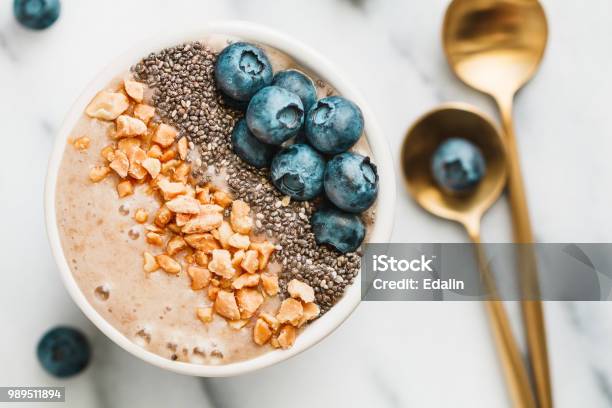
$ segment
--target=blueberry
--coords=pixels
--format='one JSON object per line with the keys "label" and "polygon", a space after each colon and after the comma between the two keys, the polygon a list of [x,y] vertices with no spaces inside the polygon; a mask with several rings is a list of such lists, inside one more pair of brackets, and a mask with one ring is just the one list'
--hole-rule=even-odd
{"label": "blueberry", "polygon": [[325,192],[330,201],[343,210],[353,213],[359,213],[364,211],[372,205],[376,198],[378,190],[378,178],[376,166],[371,163],[369,158],[352,152],[347,152],[334,156],[327,164],[324,177],[324,186]]}
{"label": "blueberry", "polygon": [[297,134],[303,124],[304,114],[303,106],[299,97],[295,94],[277,86],[270,86],[264,88],[255,94],[251,100],[247,109],[246,116],[247,123],[249,128],[256,137],[262,142],[275,145],[279,145]]}
{"label": "blueberry", "polygon": [[365,236],[365,226],[357,214],[350,214],[331,207],[317,210],[313,215],[311,219],[311,224],[317,244],[326,244],[330,245],[342,253],[353,252],[360,246]]}
{"label": "blueberry", "polygon": [[318,152],[308,145],[304,144],[294,144],[282,150],[273,158],[271,166],[271,179],[273,183],[281,192],[290,196],[294,199],[300,201],[312,199],[321,193],[323,189],[323,175],[325,167],[325,163],[324,159]]}
{"label": "blueberry", "polygon": [[272,84],[283,88],[299,96],[303,104],[305,113],[309,111],[309,110],[316,101],[317,97],[317,93],[314,84],[310,78],[301,72],[293,69],[283,71],[279,72],[274,76]]}
{"label": "blueberry", "polygon": [[363,130],[364,124],[363,116],[358,106],[352,102],[342,97],[336,96],[331,96],[320,100],[309,110],[305,122],[306,135],[310,144],[318,150],[327,154],[337,154],[346,151],[357,142]]}
{"label": "blueberry", "polygon": [[269,166],[276,151],[276,146],[266,144],[258,140],[249,130],[245,120],[241,119],[234,127],[231,138],[233,150],[242,160],[257,168],[263,168]]}
{"label": "blueberry", "polygon": [[58,326],[46,332],[39,342],[37,348],[37,356],[43,368],[51,374],[58,377],[68,377],[76,374],[85,369],[89,362],[91,354],[89,343],[84,335],[79,331],[73,328]]}
{"label": "blueberry", "polygon": [[448,191],[457,193],[466,192],[476,186],[484,176],[486,168],[484,159],[480,149],[466,139],[456,138],[449,138],[440,145],[433,154],[431,164],[433,176],[437,183],[444,189]]}
{"label": "blueberry", "polygon": [[271,84],[273,74],[271,64],[263,50],[251,44],[241,42],[237,42],[225,48],[219,55],[215,67],[215,77],[217,86],[224,94],[237,101],[248,102],[253,95],[262,88]]}
{"label": "blueberry", "polygon": [[59,0],[14,0],[13,7],[13,11],[16,18],[19,23],[28,28],[36,30],[40,30],[45,29],[54,24],[59,17],[61,9],[61,5]]}

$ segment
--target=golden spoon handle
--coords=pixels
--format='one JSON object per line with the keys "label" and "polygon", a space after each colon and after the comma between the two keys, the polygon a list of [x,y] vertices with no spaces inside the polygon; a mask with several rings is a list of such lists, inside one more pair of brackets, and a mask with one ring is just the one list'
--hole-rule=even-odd
{"label": "golden spoon handle", "polygon": [[[485,305],[498,352],[514,407],[525,408],[535,408],[536,406],[529,380],[527,369],[523,360],[518,346],[515,340],[503,303],[498,300],[485,301]],[[468,233],[475,245],[475,250],[479,269],[486,289],[492,299],[498,299],[496,286],[488,267],[483,249],[480,243],[479,233],[468,227]]]}
{"label": "golden spoon handle", "polygon": [[[527,204],[512,119],[512,109],[513,97],[497,98],[503,124],[508,155],[508,192],[513,222],[513,228],[515,243],[533,243],[533,238]],[[543,311],[541,302],[537,300],[522,300],[521,305],[531,364],[533,370],[537,397],[540,408],[549,408],[553,406]],[[519,267],[525,299],[533,299],[538,294],[537,273],[535,258],[533,252],[529,247],[520,251]]]}

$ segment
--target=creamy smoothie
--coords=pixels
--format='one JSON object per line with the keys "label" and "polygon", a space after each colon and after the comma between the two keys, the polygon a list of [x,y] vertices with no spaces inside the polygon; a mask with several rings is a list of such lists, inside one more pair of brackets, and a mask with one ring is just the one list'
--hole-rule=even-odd
{"label": "creamy smoothie", "polygon": [[[244,107],[233,106],[215,87],[214,65],[219,52],[238,39],[212,35],[195,43],[181,45],[155,53],[123,71],[94,98],[70,134],[59,171],[56,199],[57,219],[64,253],[78,285],[90,303],[113,326],[138,345],[168,359],[203,364],[224,364],[249,359],[278,348],[289,348],[309,323],[329,310],[359,273],[359,255],[354,251],[343,253],[328,245],[318,243],[309,223],[323,199],[297,201],[277,190],[269,180],[269,169],[258,169],[242,162],[232,150],[231,135],[237,121],[244,116]],[[288,55],[262,45],[276,73],[294,67],[311,77],[320,99],[336,92],[314,73],[299,67]],[[363,135],[350,151],[371,154]],[[373,218],[373,206],[358,217],[367,228]]]}

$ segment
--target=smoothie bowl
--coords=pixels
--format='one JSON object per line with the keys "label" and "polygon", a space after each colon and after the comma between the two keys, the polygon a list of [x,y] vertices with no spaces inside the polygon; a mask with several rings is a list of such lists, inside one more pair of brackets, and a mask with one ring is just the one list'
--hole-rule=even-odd
{"label": "smoothie bowl", "polygon": [[66,286],[78,306],[99,329],[124,349],[148,362],[179,373],[202,376],[230,376],[273,365],[312,346],[337,328],[359,304],[360,247],[365,242],[386,242],[391,234],[395,195],[393,164],[386,142],[367,104],[326,60],[303,45],[269,29],[242,22],[209,23],[195,34],[152,40],[123,55],[95,79],[73,107],[60,132],[50,162],[46,186],[46,222],[52,249]]}

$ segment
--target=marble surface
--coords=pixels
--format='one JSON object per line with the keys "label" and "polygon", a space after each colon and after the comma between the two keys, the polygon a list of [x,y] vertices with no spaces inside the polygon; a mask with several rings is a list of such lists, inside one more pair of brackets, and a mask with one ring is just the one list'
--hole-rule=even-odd
{"label": "marble surface", "polygon": [[[47,32],[35,33],[20,28],[13,22],[9,1],[0,4],[0,134],[3,154],[0,163],[0,211],[3,217],[0,245],[3,262],[0,277],[0,318],[5,328],[0,337],[0,385],[64,385],[67,389],[67,407],[152,407],[175,406],[222,407],[258,406],[496,407],[510,406],[480,303],[363,303],[342,327],[319,345],[283,364],[238,378],[202,380],[164,372],[130,356],[102,336],[73,305],[61,283],[45,237],[42,202],[44,174],[55,133],[75,97],[102,66],[131,45],[161,30],[192,27],[211,19],[242,19],[262,23],[283,31],[313,46],[337,64],[359,87],[380,120],[397,162],[403,132],[419,114],[445,100],[469,101],[494,115],[492,101],[459,83],[447,69],[440,45],[440,26],[447,0],[318,0],[306,1],[224,0],[110,0],[102,1],[64,0],[61,20]],[[551,32],[547,54],[539,74],[517,97],[516,125],[535,233],[540,241],[612,242],[611,187],[612,117],[609,113],[612,63],[609,42],[612,37],[612,3],[608,0],[590,0],[587,4],[570,0],[545,0]],[[545,306],[555,399],[558,407],[612,407],[612,303],[549,303]],[[94,343],[95,359],[85,374],[66,381],[53,380],[40,369],[34,355],[35,343],[43,331],[57,323],[68,323],[83,328]],[[437,220],[421,211],[398,185],[397,221],[393,241],[465,241],[465,237],[459,227]],[[495,243],[511,240],[507,203],[502,200],[489,212],[484,223],[484,239]],[[516,327],[520,326],[517,304],[508,304]]]}

